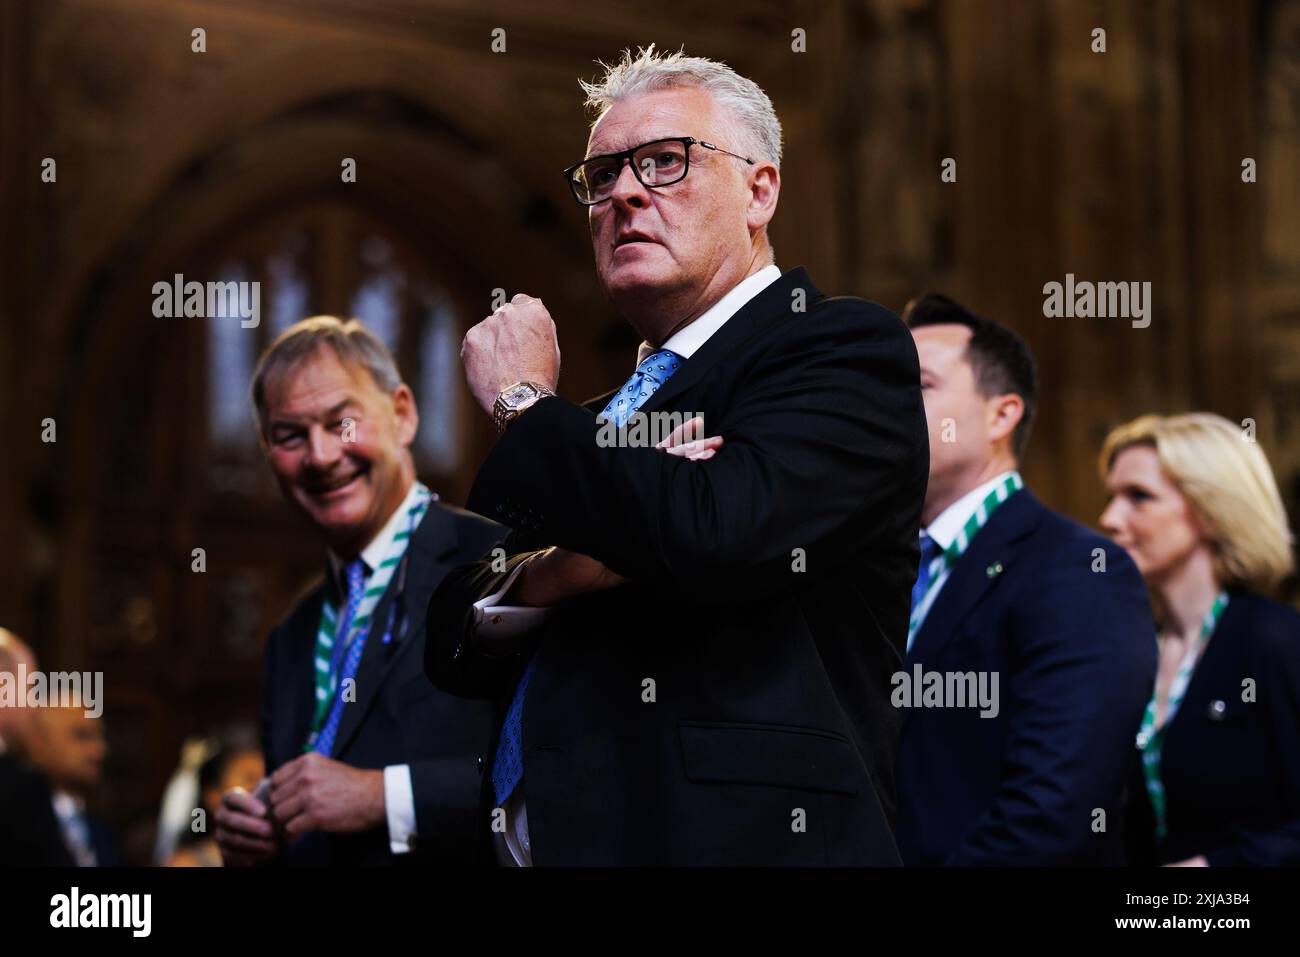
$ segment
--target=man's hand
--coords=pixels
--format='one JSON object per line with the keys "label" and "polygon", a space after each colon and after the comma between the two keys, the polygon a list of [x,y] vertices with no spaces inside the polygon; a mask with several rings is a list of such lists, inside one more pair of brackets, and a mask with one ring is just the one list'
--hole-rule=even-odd
{"label": "man's hand", "polygon": [[555,324],[541,300],[518,293],[512,300],[469,330],[462,343],[461,356],[469,387],[479,405],[490,415],[497,396],[505,388],[519,381],[530,381],[554,390],[558,381],[560,358]]}
{"label": "man's hand", "polygon": [[540,553],[526,564],[504,600],[503,604],[547,607],[577,595],[611,588],[624,583],[625,579],[594,558],[564,548],[552,547]]}
{"label": "man's hand", "polygon": [[690,460],[698,461],[710,459],[725,442],[721,436],[703,437],[703,418],[697,416],[675,428],[671,434],[655,446],[671,455],[683,456]]}
{"label": "man's hand", "polygon": [[226,866],[250,866],[268,860],[279,851],[279,842],[266,804],[242,788],[235,788],[224,793],[215,815],[215,838]]}
{"label": "man's hand", "polygon": [[383,772],[379,770],[361,770],[310,751],[280,767],[271,777],[270,800],[272,814],[288,839],[292,840],[304,833],[317,830],[333,833],[347,833],[367,830],[386,822]]}

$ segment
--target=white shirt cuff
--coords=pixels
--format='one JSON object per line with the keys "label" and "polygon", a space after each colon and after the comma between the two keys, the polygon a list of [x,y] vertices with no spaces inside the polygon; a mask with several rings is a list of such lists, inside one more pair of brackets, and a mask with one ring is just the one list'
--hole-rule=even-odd
{"label": "white shirt cuff", "polygon": [[384,768],[384,788],[386,812],[391,852],[398,855],[410,853],[413,849],[411,844],[416,835],[416,818],[412,780],[409,765],[390,765]]}
{"label": "white shirt cuff", "polygon": [[518,564],[497,592],[474,603],[475,634],[487,643],[512,639],[527,633],[538,627],[550,616],[552,609],[541,607],[500,605],[503,598],[509,591],[526,565],[535,559],[535,555]]}

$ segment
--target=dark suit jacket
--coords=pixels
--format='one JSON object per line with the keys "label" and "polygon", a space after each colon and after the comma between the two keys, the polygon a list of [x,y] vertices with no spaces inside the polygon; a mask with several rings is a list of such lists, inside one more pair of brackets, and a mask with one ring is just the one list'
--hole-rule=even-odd
{"label": "dark suit jacket", "polygon": [[[1229,603],[1192,676],[1183,701],[1166,731],[1161,765],[1166,797],[1168,834],[1158,845],[1155,839],[1155,825],[1136,747],[1131,747],[1128,830],[1130,862],[1151,866],[1205,855],[1211,865],[1300,866],[1300,615],[1294,609],[1239,589],[1230,590]],[[1254,701],[1243,699],[1252,678]]]}
{"label": "dark suit jacket", "polygon": [[124,865],[119,842],[115,831],[107,821],[95,815],[88,814],[86,818],[91,846],[95,854],[97,867],[120,867]]}
{"label": "dark suit jacket", "polygon": [[[1129,753],[1154,682],[1157,654],[1153,621],[1143,580],[1124,549],[1042,506],[1026,488],[1000,504],[957,562],[930,609],[907,658],[907,671],[997,673],[1000,699],[997,717],[984,718],[976,708],[905,708],[898,766],[900,804],[897,837],[906,864],[1049,865],[1121,863],[1123,854],[1122,792]],[[1095,549],[1105,550],[1105,572],[1093,571]],[[1105,831],[1095,829],[1096,808],[1105,811]]]}
{"label": "dark suit jacket", "polygon": [[11,753],[0,754],[0,866],[72,866],[73,861],[64,843],[62,833],[53,810],[51,790],[48,780]]}
{"label": "dark suit jacket", "polygon": [[544,398],[508,427],[479,472],[470,504],[532,538],[596,557],[631,583],[559,606],[526,650],[500,658],[485,654],[474,641],[470,602],[493,593],[523,555],[512,555],[502,575],[483,562],[450,575],[431,602],[426,663],[431,678],[448,692],[509,702],[523,665],[536,650],[523,719],[524,787],[533,857],[536,864],[893,864],[899,861],[890,831],[898,715],[888,702],[889,676],[900,664],[929,454],[915,349],[909,333],[893,313],[858,298],[824,298],[802,268],[781,277],[732,316],[645,405],[645,412],[701,413],[707,434],[724,436],[726,445],[709,461],[692,462],[649,448],[602,448],[594,419],[606,396],[581,407],[560,398]]}
{"label": "dark suit jacket", "polygon": [[[428,596],[448,571],[456,565],[485,555],[502,536],[500,527],[466,511],[432,502],[410,542],[406,586],[396,621],[407,619],[404,636],[396,625],[393,642],[384,646],[379,628],[369,636],[357,672],[356,701],[345,705],[332,757],[357,768],[377,769],[396,764],[410,764],[418,835],[414,854],[392,855],[386,825],[364,833],[350,835],[306,834],[283,853],[283,861],[292,864],[365,864],[467,862],[485,752],[491,741],[492,708],[440,693],[422,673]],[[313,655],[322,602],[328,585],[324,582],[312,591],[269,636],[266,652],[263,716],[263,746],[268,773],[302,754],[314,708]],[[400,575],[395,575],[372,618],[385,623],[399,590]]]}

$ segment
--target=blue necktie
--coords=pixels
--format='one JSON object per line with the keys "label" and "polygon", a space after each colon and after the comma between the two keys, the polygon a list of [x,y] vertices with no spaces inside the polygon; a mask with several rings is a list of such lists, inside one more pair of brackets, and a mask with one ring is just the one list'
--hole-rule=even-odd
{"label": "blue necktie", "polygon": [[640,362],[635,372],[628,381],[611,399],[600,415],[612,421],[616,427],[623,427],[633,413],[643,405],[681,366],[685,359],[670,350],[658,350]]}
{"label": "blue necktie", "polygon": [[526,689],[536,662],[535,656],[528,664],[521,676],[510,704],[502,730],[492,770],[492,782],[497,806],[501,807],[522,778],[522,713]]}
{"label": "blue necktie", "polygon": [[[522,720],[526,689],[534,669],[536,658],[530,661],[521,675],[504,721],[492,768],[492,782],[497,807],[502,806],[521,780],[523,773]],[[642,360],[629,380],[611,399],[601,414],[604,418],[612,420],[618,428],[624,426],[632,414],[638,409],[681,367],[685,360],[671,350],[658,350]]]}
{"label": "blue necktie", "polygon": [[331,658],[331,665],[338,678],[335,684],[335,698],[313,749],[326,757],[330,756],[341,720],[345,680],[355,678],[369,626],[362,629],[345,650],[344,645],[365,591],[366,564],[362,559],[358,558],[344,566],[348,589],[345,609],[340,617]]}
{"label": "blue necktie", "polygon": [[917,607],[924,598],[931,582],[931,566],[943,550],[934,539],[924,532],[920,534],[921,552],[918,575],[911,594],[911,613],[915,613]]}

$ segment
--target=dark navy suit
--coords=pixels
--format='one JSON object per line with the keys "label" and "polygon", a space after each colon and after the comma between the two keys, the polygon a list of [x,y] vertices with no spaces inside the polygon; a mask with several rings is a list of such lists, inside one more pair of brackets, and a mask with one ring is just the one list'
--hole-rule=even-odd
{"label": "dark navy suit", "polygon": [[71,866],[73,862],[64,842],[51,802],[51,789],[48,779],[12,754],[0,752],[0,867],[35,866]]}
{"label": "dark navy suit", "polygon": [[[527,551],[512,538],[504,571],[482,561],[449,574],[430,602],[427,673],[450,693],[498,700],[504,716],[526,662],[534,662],[522,718],[523,781],[533,862],[546,865],[886,865],[900,862],[890,831],[898,712],[889,705],[889,677],[899,668],[929,460],[914,340],[894,314],[860,299],[823,296],[799,268],[772,283],[735,313],[644,406],[645,411],[698,415],[727,443],[713,460],[693,463],[651,448],[600,448],[595,437],[600,399],[584,408],[560,398],[544,398],[509,426],[478,473],[469,504],[539,544],[555,544],[599,559],[630,582],[568,601],[519,649],[498,657],[477,643],[472,603],[497,592]],[[481,834],[487,841],[494,797],[485,787]],[[647,678],[654,680],[654,701],[643,698]]]}
{"label": "dark navy suit", "polygon": [[[422,673],[429,595],[452,567],[486,554],[501,535],[500,527],[471,513],[434,501],[410,540],[405,582],[400,572],[392,580],[372,615],[375,622],[397,621],[394,640],[385,645],[378,633],[367,639],[356,678],[356,700],[345,707],[331,757],[356,768],[381,769],[388,765],[410,765],[418,838],[414,853],[396,856],[390,852],[386,825],[356,834],[328,834],[316,831],[303,835],[280,855],[280,862],[295,865],[463,864],[469,860],[485,750],[490,746],[492,707],[455,698],[436,689]],[[315,587],[273,632],[267,643],[263,715],[263,743],[267,774],[302,754],[314,707],[313,658],[321,607],[329,582]]]}
{"label": "dark navy suit", "polygon": [[1188,684],[1186,694],[1167,730],[1162,757],[1162,780],[1165,787],[1168,833],[1159,844],[1136,747],[1131,752],[1128,828],[1129,863],[1155,865],[1205,855],[1211,865],[1300,866],[1300,615],[1294,609],[1241,590],[1231,590],[1228,605]]}
{"label": "dark navy suit", "polygon": [[[957,562],[930,609],[905,662],[909,674],[918,662],[925,671],[998,673],[1000,701],[996,717],[981,717],[979,708],[904,708],[897,772],[899,807],[896,839],[906,864],[1043,865],[1120,863],[1123,857],[1122,792],[1133,742],[1154,683],[1157,658],[1155,631],[1144,582],[1122,548],[1045,507],[1025,488],[997,507]],[[1104,572],[1096,556],[1104,549]]]}

